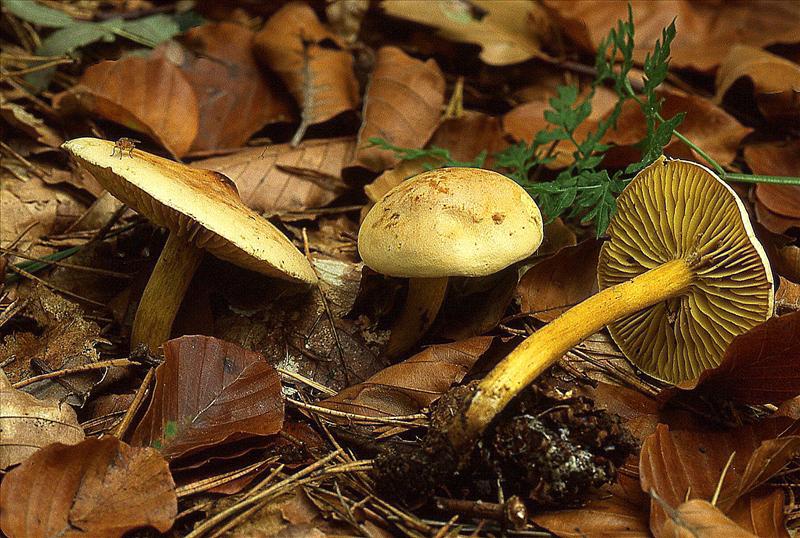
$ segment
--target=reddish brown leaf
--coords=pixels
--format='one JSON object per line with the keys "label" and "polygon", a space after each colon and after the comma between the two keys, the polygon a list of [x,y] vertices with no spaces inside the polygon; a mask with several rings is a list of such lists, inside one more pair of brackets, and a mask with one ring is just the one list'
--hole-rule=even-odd
{"label": "reddish brown leaf", "polygon": [[364,100],[363,122],[358,137],[358,151],[353,165],[363,167],[375,172],[382,171],[398,162],[393,152],[367,146],[370,137],[379,137],[398,147],[422,148],[429,139],[438,125],[444,100],[445,81],[443,74],[434,60],[423,61],[412,58],[396,47],[382,47],[378,52],[376,62]]}
{"label": "reddish brown leaf", "polygon": [[[677,34],[671,46],[672,58],[671,65],[677,67],[691,67],[703,71],[711,71],[724,59],[733,44],[739,43],[760,47],[775,43],[796,43],[798,39],[797,28],[800,23],[800,6],[794,2],[759,0],[747,2],[694,2],[690,0],[635,0],[631,2],[636,29],[636,45],[633,57],[640,63],[661,37],[661,31],[676,19]],[[556,14],[556,21],[577,44],[592,53],[611,27],[615,27],[617,20],[627,20],[627,0],[584,0],[568,2],[556,0],[546,0],[545,5]]]}
{"label": "reddish brown leaf", "polygon": [[[800,227],[800,187],[783,185],[759,184],[755,187],[756,213],[760,223],[775,233],[783,233],[793,227]],[[783,142],[769,142],[745,146],[744,153],[745,160],[754,173],[763,175],[794,176],[800,168],[800,140],[794,140]]]}
{"label": "reddish brown leaf", "polygon": [[749,404],[779,403],[800,393],[800,311],[782,316],[772,318],[734,339],[729,346],[718,367],[704,372],[699,378],[697,384],[698,390],[708,393],[715,393],[727,399]]}
{"label": "reddish brown leaf", "polygon": [[[306,4],[293,2],[284,6],[269,19],[261,31],[256,34],[254,43],[257,56],[280,77],[303,111],[303,123],[309,125],[320,123],[329,120],[342,113],[356,108],[359,96],[358,83],[353,71],[353,60],[348,51],[340,50],[338,37],[321,24],[313,10]],[[330,42],[338,48],[330,47]]]}
{"label": "reddish brown leaf", "polygon": [[260,212],[273,213],[322,207],[334,200],[336,196],[342,192],[341,169],[351,158],[355,148],[355,140],[350,138],[305,141],[295,148],[285,144],[243,150],[232,154],[194,162],[194,166],[214,170],[224,174],[235,182],[242,200],[248,206]]}
{"label": "reddish brown leaf", "polygon": [[197,135],[199,127],[199,112],[196,94],[186,77],[178,67],[164,59],[146,59],[131,56],[115,61],[105,61],[92,65],[86,69],[78,84],[69,92],[82,108],[91,113],[148,135],[178,158],[187,153]]}
{"label": "reddish brown leaf", "polygon": [[741,498],[727,515],[742,528],[757,536],[780,538],[790,538],[784,520],[784,494],[782,489],[765,486]]}
{"label": "reddish brown leaf", "polygon": [[594,400],[596,406],[621,417],[627,429],[640,441],[653,433],[659,421],[659,403],[655,400],[634,389],[623,386],[614,385],[600,382],[594,387],[581,387],[581,391]]}
{"label": "reddish brown leaf", "polygon": [[152,526],[162,532],[169,530],[177,514],[177,500],[171,475],[164,459],[154,449],[130,447],[112,436],[101,439],[90,438],[76,445],[53,444],[41,450],[5,476],[0,487],[0,527],[9,538],[70,537],[120,537],[128,531],[139,527]]}
{"label": "reddish brown leaf", "polygon": [[516,292],[521,304],[522,312],[530,313],[536,318],[543,321],[550,321],[556,318],[567,309],[592,295],[597,289],[597,260],[602,242],[595,240],[587,240],[573,247],[566,247],[539,262],[528,270],[521,279]]}
{"label": "reddish brown leaf", "polygon": [[709,502],[697,498],[681,504],[675,509],[670,511],[662,529],[652,529],[656,538],[717,538],[721,537],[730,538],[759,538],[744,529]]}
{"label": "reddish brown leaf", "polygon": [[170,42],[165,43],[154,53],[179,65],[196,93],[199,110],[200,129],[192,144],[191,151],[198,151],[241,146],[257,131],[267,124],[292,121],[293,117],[291,98],[280,88],[280,84],[257,64],[253,51],[254,32],[237,24],[223,22],[215,24],[207,24],[190,30],[184,35],[185,48]]}
{"label": "reddish brown leaf", "polygon": [[493,341],[493,337],[476,337],[459,342],[432,346],[404,361],[380,371],[364,382],[347,388],[320,403],[320,405],[336,410],[368,416],[394,416],[412,414],[429,405],[455,383],[459,382],[479,358],[486,352]]}
{"label": "reddish brown leaf", "polygon": [[164,343],[165,361],[156,369],[156,386],[149,408],[134,432],[132,439],[134,446],[155,446],[167,459],[173,459],[197,449],[214,445],[233,437],[240,438],[247,435],[270,435],[280,431],[283,421],[283,402],[279,377],[274,368],[259,354],[215,338],[202,336],[185,336]]}
{"label": "reddish brown leaf", "polygon": [[776,412],[776,415],[781,416],[785,416],[796,420],[800,420],[800,396],[796,397],[786,401],[781,404]]}
{"label": "reddish brown leaf", "polygon": [[607,499],[594,501],[579,509],[550,512],[534,515],[532,519],[536,524],[541,526],[561,537],[568,538],[614,538],[618,537],[637,538],[646,538],[650,536],[647,513],[639,507],[613,496]]}

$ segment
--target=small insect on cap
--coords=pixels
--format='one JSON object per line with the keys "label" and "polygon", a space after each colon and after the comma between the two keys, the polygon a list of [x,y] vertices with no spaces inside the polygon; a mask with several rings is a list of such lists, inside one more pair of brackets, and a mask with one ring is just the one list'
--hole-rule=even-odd
{"label": "small insect on cap", "polygon": [[628,358],[648,375],[672,383],[693,379],[705,370],[717,366],[726,348],[733,338],[764,321],[771,315],[773,307],[773,286],[771,269],[763,248],[757,240],[744,206],[732,189],[707,168],[695,163],[677,160],[667,160],[663,157],[638,174],[617,200],[617,211],[611,221],[607,232],[611,239],[602,246],[598,267],[598,281],[601,289],[627,281],[648,270],[672,260],[684,259],[694,272],[694,282],[684,294],[659,303],[608,325],[611,335]]}
{"label": "small insect on cap", "polygon": [[317,278],[308,260],[277,228],[242,203],[232,181],[225,176],[213,171],[194,168],[139,150],[122,158],[112,156],[113,142],[92,138],[80,138],[65,142],[62,146],[74,159],[88,170],[109,192],[156,224],[167,228],[187,241],[210,252],[219,258],[250,270],[283,279],[308,283],[315,283]]}
{"label": "small insect on cap", "polygon": [[443,168],[422,173],[392,189],[369,211],[360,228],[358,240],[359,253],[366,264],[374,270],[386,275],[409,278],[425,278],[459,276],[475,277],[489,275],[531,255],[542,242],[543,227],[539,208],[523,188],[503,175],[487,170],[472,168]]}

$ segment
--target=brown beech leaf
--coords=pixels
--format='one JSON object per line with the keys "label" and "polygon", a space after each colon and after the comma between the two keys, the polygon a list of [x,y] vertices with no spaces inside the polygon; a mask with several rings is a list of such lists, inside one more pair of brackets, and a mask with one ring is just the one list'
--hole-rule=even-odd
{"label": "brown beech leaf", "polygon": [[536,514],[532,518],[535,523],[554,533],[559,537],[570,538],[646,538],[650,537],[647,513],[640,507],[616,496],[612,496],[606,499],[592,501],[582,508]]}
{"label": "brown beech leaf", "polygon": [[[668,119],[681,112],[687,113],[678,130],[719,163],[725,165],[730,164],[736,156],[740,142],[752,129],[743,126],[734,118],[710,101],[697,96],[673,92],[661,93],[664,100],[661,114]],[[629,152],[633,150],[632,146],[646,135],[646,122],[640,107],[636,102],[629,100],[624,104],[615,130],[610,130],[603,139],[603,143],[611,143],[622,146]],[[703,158],[682,142],[673,136],[672,141],[663,149],[666,155],[704,162]],[[609,160],[613,159],[613,153],[609,153]]]}
{"label": "brown beech leaf", "polygon": [[756,47],[741,45],[734,45],[716,73],[716,91],[715,102],[720,103],[725,95],[734,83],[743,77],[749,78],[752,83],[757,105],[767,119],[789,123],[800,121],[800,65]]}
{"label": "brown beech leaf", "polygon": [[248,206],[260,212],[275,213],[322,207],[334,200],[343,190],[340,170],[351,160],[355,147],[355,141],[352,137],[320,140],[306,140],[296,147],[285,144],[243,150],[232,154],[194,162],[193,166],[217,171],[224,174],[235,182],[242,200]]}
{"label": "brown beech leaf", "polygon": [[552,321],[566,310],[590,296],[597,290],[597,278],[596,263],[602,242],[595,240],[587,240],[575,246],[566,247],[537,263],[524,274],[517,287],[516,294],[521,303],[522,312],[529,313],[534,317],[542,321]]}
{"label": "brown beech leaf", "polygon": [[443,74],[434,60],[421,61],[407,55],[397,47],[382,47],[377,54],[376,62],[364,100],[363,122],[358,137],[358,150],[353,164],[375,172],[382,171],[399,162],[393,152],[369,146],[368,138],[379,137],[398,147],[422,148],[430,138],[439,123],[444,98],[445,82]]}
{"label": "brown beech leaf", "polygon": [[739,499],[727,515],[741,527],[751,533],[757,536],[780,538],[789,538],[789,534],[786,528],[784,510],[784,492],[779,488],[764,486]]}
{"label": "brown beech leaf", "polygon": [[304,124],[311,125],[329,120],[347,111],[354,110],[358,104],[359,92],[358,83],[353,71],[353,60],[349,52],[340,49],[338,37],[321,24],[313,10],[305,3],[291,2],[280,9],[268,20],[261,31],[256,34],[254,42],[256,55],[281,78],[302,110]]}
{"label": "brown beech leaf", "polygon": [[775,414],[779,416],[786,416],[796,420],[800,420],[800,396],[795,397],[782,403],[778,408]]}
{"label": "brown beech leaf", "polygon": [[[380,5],[386,13],[392,16],[436,27],[440,36],[458,42],[474,43],[482,48],[480,58],[489,65],[506,65],[523,62],[532,58],[546,56],[541,50],[540,35],[536,32],[547,28],[546,18],[538,4],[529,0],[506,0],[502,2],[492,2],[484,0],[475,0],[469,4],[460,2],[451,2],[444,0],[384,0]],[[470,4],[483,11],[482,17],[476,17]]]}
{"label": "brown beech leaf", "polygon": [[191,146],[192,151],[212,150],[222,148],[238,147],[244,144],[252,134],[269,124],[292,121],[293,115],[291,99],[274,79],[274,75],[267,74],[257,63],[253,51],[254,32],[240,25],[227,22],[208,24],[188,30],[183,38],[185,48],[173,42],[166,42],[155,51],[155,55],[163,57],[180,66],[182,71],[193,88],[197,97],[200,128]]}
{"label": "brown beech leaf", "polygon": [[177,499],[172,478],[166,462],[155,450],[148,448],[133,448],[113,437],[100,439],[90,438],[76,445],[52,444],[42,449],[5,476],[0,487],[0,528],[10,538],[81,537],[105,538],[120,537],[129,530],[150,525],[163,533],[170,529],[177,514]]}
{"label": "brown beech leaf", "polygon": [[2,96],[0,96],[0,117],[10,125],[20,130],[30,137],[47,146],[54,148],[58,148],[64,140],[56,131],[42,120],[32,114],[22,106],[7,100]]}
{"label": "brown beech leaf", "polygon": [[460,382],[472,366],[489,349],[494,337],[475,337],[460,342],[435,345],[429,347],[408,359],[378,372],[365,381],[347,388],[320,403],[319,405],[340,411],[362,415],[381,417],[413,414],[428,406],[455,383]]}
{"label": "brown beech leaf", "polygon": [[[800,187],[784,185],[762,184],[755,185],[756,214],[760,223],[774,233],[784,233],[791,227],[800,228]],[[745,160],[754,173],[763,175],[794,176],[800,168],[800,139],[780,142],[769,142],[747,145],[744,149],[744,156]]]}
{"label": "brown beech leaf", "polygon": [[[733,44],[739,43],[759,47],[777,43],[795,43],[799,41],[797,29],[800,24],[800,6],[795,2],[760,0],[745,2],[694,2],[690,0],[635,0],[631,2],[636,29],[635,61],[642,63],[648,51],[652,51],[656,41],[661,39],[663,29],[676,19],[677,34],[671,46],[671,65],[675,67],[691,67],[701,71],[709,72],[722,62]],[[615,27],[617,20],[627,20],[628,0],[584,0],[567,2],[556,0],[545,0],[545,4],[556,16],[556,21],[577,44],[592,53],[611,27]]]}
{"label": "brown beech leaf", "polygon": [[696,388],[705,393],[717,394],[727,399],[753,405],[770,403],[776,404],[800,394],[800,312],[795,312],[786,315],[772,318],[734,339],[728,347],[718,367],[705,371],[698,379],[696,384],[688,385],[679,385],[680,388]]}
{"label": "brown beech leaf", "polygon": [[134,446],[154,446],[168,459],[173,459],[197,449],[221,443],[229,438],[250,435],[270,435],[280,431],[283,421],[283,400],[278,373],[259,354],[215,338],[203,336],[185,336],[164,343],[165,361],[156,370],[156,386],[149,408],[134,432],[131,441]]}
{"label": "brown beech leaf", "polygon": [[133,130],[145,133],[178,158],[187,153],[197,135],[199,127],[199,111],[197,98],[194,89],[179,67],[163,59],[147,59],[130,56],[119,60],[99,62],[87,68],[77,85],[55,102],[57,107],[70,97],[75,99],[80,107],[90,113],[122,125]]}
{"label": "brown beech leaf", "polygon": [[700,499],[694,499],[681,504],[676,509],[671,509],[662,529],[652,531],[656,538],[666,537],[673,538],[716,538],[720,537],[731,538],[759,538],[737,524],[711,503]]}
{"label": "brown beech leaf", "polygon": [[0,370],[0,426],[2,441],[0,445],[0,471],[21,462],[41,448],[52,443],[76,444],[84,440],[84,431],[79,425],[75,411],[67,404],[54,399],[40,400],[29,394],[13,388],[5,373]]}

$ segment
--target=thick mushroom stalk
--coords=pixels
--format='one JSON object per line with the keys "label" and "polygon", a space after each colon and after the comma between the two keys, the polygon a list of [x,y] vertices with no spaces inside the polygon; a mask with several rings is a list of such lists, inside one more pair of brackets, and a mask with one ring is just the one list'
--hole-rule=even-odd
{"label": "thick mushroom stalk", "polygon": [[610,334],[631,362],[649,375],[674,384],[696,378],[704,370],[716,366],[732,339],[767,319],[773,311],[772,274],[762,246],[756,240],[745,209],[733,191],[705,167],[682,161],[667,161],[662,158],[638,174],[617,200],[618,209],[608,228],[609,240],[603,246],[598,264],[599,293],[572,308],[522,342],[480,382],[463,416],[456,419],[446,434],[456,448],[467,449],[511,399],[578,343],[608,325]]}
{"label": "thick mushroom stalk", "polygon": [[410,278],[408,286],[408,291],[402,312],[392,326],[391,335],[386,350],[386,355],[393,358],[400,356],[414,345],[420,337],[426,333],[436,318],[446,295],[449,278],[444,276],[439,278]]}

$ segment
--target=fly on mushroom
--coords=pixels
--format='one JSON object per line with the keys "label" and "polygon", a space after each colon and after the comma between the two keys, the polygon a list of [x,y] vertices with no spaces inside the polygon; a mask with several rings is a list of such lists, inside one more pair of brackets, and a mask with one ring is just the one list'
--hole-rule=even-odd
{"label": "fly on mushroom", "polygon": [[123,137],[118,139],[115,143],[110,156],[114,156],[118,149],[119,151],[119,158],[122,158],[126,151],[128,156],[132,158],[132,153],[136,146],[136,144],[141,143],[141,141],[136,139],[125,137]]}

